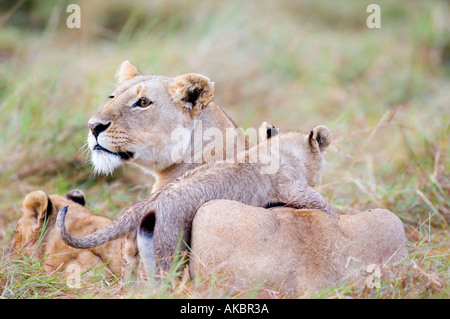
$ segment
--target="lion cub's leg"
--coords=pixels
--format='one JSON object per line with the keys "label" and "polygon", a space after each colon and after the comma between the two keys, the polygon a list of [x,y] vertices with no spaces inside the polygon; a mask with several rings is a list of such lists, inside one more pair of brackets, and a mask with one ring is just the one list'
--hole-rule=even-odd
{"label": "lion cub's leg", "polygon": [[133,233],[124,239],[123,247],[122,270],[123,275],[123,279],[125,283],[136,282],[137,278],[139,261],[138,253],[139,255],[138,248],[136,238],[136,233]]}
{"label": "lion cub's leg", "polygon": [[279,201],[285,203],[290,207],[308,209],[314,209],[323,211],[331,215],[335,216],[339,216],[339,214],[335,212],[329,203],[316,191],[312,187],[305,185],[293,185],[289,187],[285,193],[280,195]]}

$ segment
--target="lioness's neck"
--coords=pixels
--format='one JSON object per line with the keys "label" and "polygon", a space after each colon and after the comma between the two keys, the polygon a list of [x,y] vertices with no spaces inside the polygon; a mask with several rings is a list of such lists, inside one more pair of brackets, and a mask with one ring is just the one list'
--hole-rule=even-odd
{"label": "lioness's neck", "polygon": [[[226,138],[222,138],[224,143],[220,146],[220,140],[214,140],[207,143],[201,143],[201,154],[194,154],[195,150],[194,143],[194,133],[191,137],[190,148],[186,153],[181,163],[174,163],[160,171],[152,173],[154,174],[156,180],[153,186],[152,192],[155,192],[187,171],[208,161],[203,156],[203,152],[207,146],[209,150],[214,149],[218,150],[220,147],[222,150],[226,150]],[[234,142],[243,144],[246,150],[250,147],[248,140],[230,117],[217,105],[215,103],[211,102],[197,119],[198,122],[193,130],[198,129],[203,134],[206,130],[211,129],[220,130],[223,137],[226,137],[226,129],[236,129],[235,133],[236,139]],[[224,151],[222,160],[230,156]],[[231,154],[232,156],[236,154]]]}

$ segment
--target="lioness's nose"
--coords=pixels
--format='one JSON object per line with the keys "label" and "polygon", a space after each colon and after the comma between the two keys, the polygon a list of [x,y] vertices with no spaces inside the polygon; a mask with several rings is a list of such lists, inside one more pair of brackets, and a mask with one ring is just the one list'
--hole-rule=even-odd
{"label": "lioness's nose", "polygon": [[110,122],[106,124],[101,123],[97,122],[95,123],[88,123],[88,125],[93,135],[97,138],[99,134],[107,129],[111,124],[111,122]]}

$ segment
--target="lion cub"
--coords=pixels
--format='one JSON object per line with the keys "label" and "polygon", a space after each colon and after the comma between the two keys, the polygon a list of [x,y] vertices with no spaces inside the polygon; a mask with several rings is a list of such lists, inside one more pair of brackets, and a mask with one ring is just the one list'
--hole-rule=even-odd
{"label": "lion cub", "polygon": [[[317,126],[308,134],[293,132],[277,135],[240,154],[237,164],[224,161],[205,164],[187,172],[155,193],[134,205],[110,224],[97,232],[82,238],[71,237],[63,225],[67,207],[59,212],[57,222],[64,240],[70,245],[76,247],[90,248],[127,235],[128,240],[135,240],[137,231],[137,241],[140,256],[147,270],[151,272],[156,263],[165,271],[169,270],[177,247],[184,252],[190,243],[191,226],[196,212],[201,205],[214,199],[229,199],[251,205],[264,207],[276,203],[284,203],[292,207],[322,210],[332,215],[337,215],[324,198],[312,188],[316,184],[322,168],[323,152],[331,142],[331,132],[324,126]],[[278,169],[273,170],[272,163],[277,163]]]}
{"label": "lion cub", "polygon": [[65,271],[71,263],[80,266],[83,272],[96,267],[102,268],[106,276],[112,273],[121,274],[121,240],[115,240],[94,249],[86,250],[75,249],[66,245],[62,240],[55,225],[57,213],[62,207],[70,205],[71,211],[68,217],[68,226],[71,232],[82,236],[104,227],[112,221],[108,218],[96,215],[85,208],[85,195],[79,190],[71,190],[65,196],[53,195],[48,196],[44,191],[34,191],[27,194],[23,202],[23,215],[17,222],[11,245],[13,251],[20,251],[25,257],[34,257],[40,260],[45,260],[44,269],[49,273],[55,271]]}

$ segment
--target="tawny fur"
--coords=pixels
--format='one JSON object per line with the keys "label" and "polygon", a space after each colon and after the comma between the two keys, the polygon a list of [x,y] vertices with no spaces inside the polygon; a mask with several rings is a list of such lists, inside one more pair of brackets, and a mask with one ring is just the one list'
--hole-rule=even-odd
{"label": "tawny fur", "polygon": [[[295,132],[278,135],[271,139],[256,146],[240,155],[244,159],[254,158],[253,154],[258,154],[258,162],[229,163],[223,162],[208,163],[189,171],[160,190],[130,208],[110,225],[99,231],[84,238],[75,238],[68,233],[64,226],[65,211],[60,211],[57,222],[65,241],[70,245],[85,248],[92,247],[126,235],[131,246],[135,244],[134,240],[138,224],[146,213],[156,214],[156,223],[154,231],[154,252],[163,271],[169,269],[181,235],[183,239],[181,243],[181,252],[190,241],[191,224],[197,210],[205,202],[216,199],[229,199],[257,206],[263,206],[273,203],[283,202],[293,207],[309,208],[322,210],[332,215],[337,215],[323,197],[312,188],[320,175],[323,159],[323,152],[331,140],[331,134],[325,126],[319,126],[307,134]],[[261,174],[267,160],[278,161],[279,168],[274,174]],[[267,148],[272,145],[279,145],[278,149],[269,153]],[[151,268],[152,260],[143,260],[147,268]],[[154,253],[140,251],[140,255],[150,256]]]}
{"label": "tawny fur", "polygon": [[305,210],[280,207],[265,209],[227,200],[217,200],[206,203],[200,207],[193,222],[191,246],[193,252],[190,257],[189,268],[192,278],[196,277],[200,281],[210,282],[210,278],[216,278],[215,284],[219,286],[244,290],[259,286],[286,294],[299,294],[306,290],[311,291],[335,285],[344,280],[366,281],[370,272],[364,276],[368,265],[375,264],[379,266],[384,277],[385,271],[384,266],[397,262],[408,256],[404,227],[400,219],[391,212],[384,209],[374,209],[351,215],[341,215],[337,218],[318,210]]}
{"label": "tawny fur", "polygon": [[100,268],[104,266],[103,273],[108,275],[121,273],[121,240],[115,240],[94,248],[86,250],[75,249],[65,244],[62,239],[56,226],[57,211],[66,206],[70,206],[70,212],[67,216],[66,225],[69,231],[76,236],[84,236],[108,225],[112,221],[107,218],[96,215],[78,203],[85,203],[84,195],[79,191],[71,191],[66,196],[52,195],[48,196],[42,191],[35,191],[27,194],[23,202],[23,216],[18,220],[12,243],[12,251],[20,251],[23,255],[44,261],[44,267],[47,272],[57,271],[62,273],[71,263],[80,266],[81,273],[89,269]]}
{"label": "tawny fur", "polygon": [[[153,192],[157,191],[187,171],[204,163],[205,159],[202,155],[206,149],[221,148],[225,149],[226,139],[221,146],[214,140],[202,144],[201,154],[193,154],[187,151],[179,164],[173,161],[170,152],[174,142],[171,137],[172,130],[179,128],[196,129],[195,121],[201,121],[201,134],[211,128],[219,129],[225,136],[226,129],[233,129],[236,137],[236,142],[244,145],[245,149],[249,148],[249,142],[229,116],[213,101],[214,95],[214,86],[209,79],[201,75],[190,73],[173,78],[164,76],[142,75],[135,66],[127,60],[122,63],[117,73],[119,83],[111,95],[112,99],[90,118],[89,124],[99,123],[103,125],[109,124],[108,128],[95,137],[91,130],[88,134],[88,144],[92,154],[92,161],[97,172],[110,173],[119,165],[126,163],[131,163],[138,166],[148,173],[153,174],[156,180],[153,186]],[[125,263],[133,267],[138,261],[134,234],[129,235],[124,247]],[[141,109],[131,106],[142,97],[148,98],[152,103],[149,107]],[[131,159],[123,159],[116,155],[94,149],[97,144],[111,152],[116,153],[135,154]],[[93,246],[73,242],[74,247],[82,247]],[[194,139],[190,138],[190,149],[194,149]],[[114,236],[119,237],[125,234],[113,232]],[[227,153],[223,152],[223,159],[227,158]]]}
{"label": "tawny fur", "polygon": [[[91,130],[88,137],[88,145],[91,151],[94,170],[98,173],[109,174],[117,167],[128,162],[138,166],[155,177],[156,181],[153,187],[153,191],[159,189],[188,170],[206,162],[202,152],[195,154],[186,152],[179,162],[175,162],[171,153],[173,146],[179,142],[170,135],[177,129],[184,128],[192,132],[196,129],[197,121],[201,121],[201,133],[211,128],[219,129],[225,137],[225,129],[234,129],[237,142],[243,144],[247,150],[250,144],[241,131],[225,112],[213,102],[214,94],[214,85],[207,77],[192,73],[181,75],[175,78],[155,75],[143,75],[128,61],[124,61],[117,74],[119,82],[111,96],[111,100],[92,116],[89,121],[90,125],[99,124],[108,128],[101,132],[95,137]],[[201,144],[202,151],[207,148],[220,147],[225,149],[225,139],[222,145],[216,145],[220,142],[213,140]],[[141,98],[148,99],[151,103],[147,108],[132,107]],[[194,140],[192,136],[189,147],[192,151]],[[118,154],[130,154],[131,158],[122,157]],[[222,160],[228,156],[224,151]],[[100,150],[97,145],[102,147],[108,151]]]}

